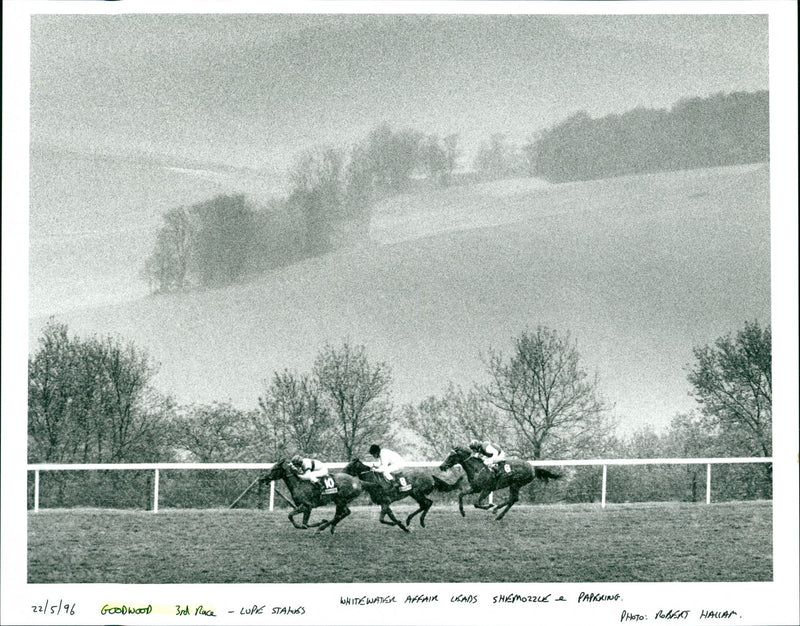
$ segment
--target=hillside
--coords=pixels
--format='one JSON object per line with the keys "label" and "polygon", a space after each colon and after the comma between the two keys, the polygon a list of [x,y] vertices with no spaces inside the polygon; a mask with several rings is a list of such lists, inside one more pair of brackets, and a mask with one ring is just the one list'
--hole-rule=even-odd
{"label": "hillside", "polygon": [[[403,403],[441,392],[449,380],[464,385],[484,379],[481,353],[492,347],[506,349],[511,337],[527,327],[543,324],[572,333],[588,366],[599,371],[601,388],[616,407],[624,427],[642,419],[661,426],[677,411],[692,407],[683,367],[691,361],[691,348],[740,327],[745,319],[770,320],[769,171],[765,164],[625,177],[589,182],[549,185],[533,180],[505,181],[391,199],[381,203],[371,226],[371,243],[271,272],[252,281],[215,290],[146,298],[99,308],[71,311],[57,316],[79,334],[119,334],[149,351],[162,365],[156,384],[183,403],[230,399],[239,406],[253,408],[267,378],[281,368],[308,370],[318,350],[327,341],[337,343],[346,337],[367,347],[369,358],[386,360],[393,367],[395,400]],[[44,320],[39,317],[30,322],[30,347],[34,348]]]}
{"label": "hillside", "polygon": [[147,293],[146,284],[136,279],[144,261],[150,252],[164,213],[176,207],[190,205],[223,193],[246,193],[249,199],[261,204],[278,195],[285,195],[280,174],[271,171],[228,168],[222,166],[142,157],[104,156],[69,151],[34,145],[31,152],[29,261],[31,277],[29,301],[32,316],[52,311],[64,311],[81,306],[103,304],[138,298]]}

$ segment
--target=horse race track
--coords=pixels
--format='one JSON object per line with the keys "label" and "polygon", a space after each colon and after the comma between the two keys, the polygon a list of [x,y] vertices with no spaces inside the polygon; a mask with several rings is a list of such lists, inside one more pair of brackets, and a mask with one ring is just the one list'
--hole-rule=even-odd
{"label": "horse race track", "polygon": [[[377,507],[353,507],[353,514],[341,523],[335,533],[294,530],[283,511],[232,510],[163,510],[159,512],[92,510],[48,510],[28,514],[28,583],[210,583],[441,582],[765,581],[772,580],[772,503],[760,501],[713,504],[665,503],[595,505],[516,505],[500,523],[489,513],[469,508],[463,520],[454,505],[433,506],[424,529],[415,523],[411,534],[377,523]],[[332,508],[314,511],[312,521],[332,515]],[[398,505],[393,510],[404,517],[413,509]]]}

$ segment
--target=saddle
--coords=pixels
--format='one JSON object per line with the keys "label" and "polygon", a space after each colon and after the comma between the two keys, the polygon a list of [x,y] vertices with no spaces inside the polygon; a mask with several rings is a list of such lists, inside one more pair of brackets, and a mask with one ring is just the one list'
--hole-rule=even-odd
{"label": "saddle", "polygon": [[402,473],[398,473],[400,474],[395,474],[394,479],[395,486],[402,494],[412,489],[412,485],[410,484]]}
{"label": "saddle", "polygon": [[390,481],[386,479],[382,472],[372,470],[377,482],[387,489],[397,489],[399,492],[404,493],[412,489],[412,486],[401,472],[394,472],[394,480]]}
{"label": "saddle", "polygon": [[500,479],[503,475],[510,472],[510,467],[505,459],[492,464],[486,467],[489,471],[496,479]]}
{"label": "saddle", "polygon": [[333,477],[329,475],[327,476],[323,476],[319,478],[317,483],[312,483],[320,495],[332,495],[338,493],[338,488]]}

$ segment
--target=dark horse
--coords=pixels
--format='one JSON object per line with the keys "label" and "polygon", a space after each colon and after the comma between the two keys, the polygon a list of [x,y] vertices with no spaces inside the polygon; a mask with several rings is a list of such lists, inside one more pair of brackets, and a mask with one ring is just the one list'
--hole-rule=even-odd
{"label": "dark horse", "polygon": [[498,463],[498,467],[496,472],[486,466],[482,460],[474,456],[468,448],[455,447],[440,466],[440,470],[445,471],[457,464],[461,465],[467,477],[470,487],[470,491],[462,491],[459,495],[459,508],[461,515],[465,516],[463,505],[463,496],[479,493],[479,497],[474,504],[475,508],[490,509],[494,505],[481,503],[488,497],[491,492],[508,487],[510,496],[506,502],[494,506],[495,515],[502,509],[495,519],[500,520],[519,499],[519,492],[522,487],[532,481],[534,477],[546,480],[560,478],[560,475],[553,473],[541,468],[533,469],[530,464],[523,460],[512,457]]}
{"label": "dark horse", "polygon": [[[287,460],[283,459],[276,462],[273,466],[262,478],[264,482],[275,481],[283,479],[291,494],[295,507],[288,515],[289,519],[296,529],[305,529],[311,527],[318,527],[318,532],[329,527],[332,534],[339,522],[351,513],[348,504],[362,493],[362,487],[359,478],[347,474],[337,473],[321,478],[319,487],[307,481],[300,479]],[[308,524],[309,517],[312,509],[321,506],[334,503],[336,507],[334,518],[330,521],[326,520],[313,524]],[[298,524],[293,517],[302,512],[302,523]],[[330,489],[335,489],[336,493],[324,493]]]}
{"label": "dark horse", "polygon": [[[427,472],[404,470],[402,474],[409,489],[403,490],[396,485],[390,485],[383,476],[381,472],[376,472],[358,458],[354,458],[343,468],[343,472],[359,478],[364,489],[369,495],[373,503],[380,505],[381,509],[379,521],[384,524],[391,525],[396,525],[406,532],[412,520],[417,514],[421,513],[419,520],[420,526],[425,527],[425,518],[434,501],[427,497],[435,490],[442,491],[450,491],[458,489],[463,476],[452,485]],[[406,518],[405,524],[396,518],[389,505],[408,496],[412,497],[420,506]],[[387,514],[391,521],[384,520]]]}

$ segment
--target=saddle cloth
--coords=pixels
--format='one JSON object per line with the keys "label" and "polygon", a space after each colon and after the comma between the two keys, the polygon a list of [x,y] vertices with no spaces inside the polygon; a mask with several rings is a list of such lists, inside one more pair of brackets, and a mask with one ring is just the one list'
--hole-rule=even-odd
{"label": "saddle cloth", "polygon": [[319,484],[321,491],[321,495],[330,495],[338,493],[338,489],[332,476],[324,476],[320,478]]}

